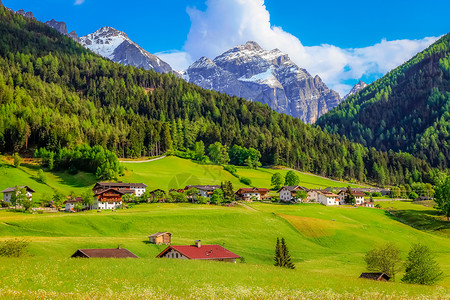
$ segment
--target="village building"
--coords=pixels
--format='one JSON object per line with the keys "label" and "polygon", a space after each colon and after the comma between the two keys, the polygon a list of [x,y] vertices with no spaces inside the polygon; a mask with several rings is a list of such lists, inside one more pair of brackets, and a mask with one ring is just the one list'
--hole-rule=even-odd
{"label": "village building", "polygon": [[280,201],[287,202],[295,201],[297,199],[296,196],[297,191],[304,191],[308,192],[309,191],[307,188],[296,185],[297,186],[284,186],[280,189],[278,190]]}
{"label": "village building", "polygon": [[64,202],[65,207],[65,211],[69,212],[74,211],[75,211],[75,205],[77,204],[81,204],[81,207],[84,208],[85,208],[85,205],[83,203],[83,199],[80,197],[76,197],[72,199],[70,198]]}
{"label": "village building", "polygon": [[373,202],[364,202],[362,206],[367,207],[374,208],[375,207],[375,203]]}
{"label": "village building", "polygon": [[240,188],[235,194],[235,198],[238,200],[250,201],[255,200],[263,200],[271,198],[269,194],[270,190],[265,188],[259,188],[253,187],[255,188]]}
{"label": "village building", "polygon": [[198,196],[203,197],[211,198],[214,192],[214,190],[219,189],[222,187],[219,185],[188,185],[190,186],[186,186],[184,190],[186,191],[190,189],[195,188],[198,190]]}
{"label": "village building", "polygon": [[112,182],[97,182],[93,188],[93,192],[96,194],[101,191],[109,189],[114,189],[119,190],[125,194],[133,194],[137,197],[139,197],[143,195],[146,191],[147,186],[143,183],[130,183],[116,182],[118,183]]}
{"label": "village building", "polygon": [[325,191],[318,191],[318,202],[319,202],[324,205],[328,206],[332,206],[339,205],[339,196],[331,192]]}
{"label": "village building", "polygon": [[169,246],[159,254],[158,254],[157,258],[189,259],[206,260],[229,262],[236,263],[236,260],[241,257],[219,245],[201,245],[201,241],[197,240],[194,245]]}
{"label": "village building", "polygon": [[379,272],[375,272],[377,273],[362,273],[359,278],[368,279],[378,281],[384,281],[386,282],[390,280],[390,276],[387,275],[387,274]]}
{"label": "village building", "polygon": [[70,257],[75,258],[138,258],[138,256],[137,256],[130,251],[126,249],[119,246],[118,248],[110,249],[79,249]]}
{"label": "village building", "polygon": [[322,190],[318,189],[310,189],[307,193],[307,201],[310,202],[319,202],[318,197],[319,199],[319,192]]}
{"label": "village building", "polygon": [[16,195],[19,195],[21,189],[25,188],[26,190],[26,195],[29,200],[32,201],[32,195],[35,191],[30,188],[31,187],[25,186],[19,186],[17,187],[10,187],[2,191],[3,195],[3,201],[9,203],[11,203],[11,199],[14,193],[16,193]]}
{"label": "village building", "polygon": [[[365,195],[363,192],[356,190],[351,189],[353,195],[355,199],[355,204],[359,206],[364,204],[364,199]],[[342,190],[338,193],[340,205],[346,205],[345,200],[348,194],[347,191],[347,189],[343,190]]]}
{"label": "village building", "polygon": [[94,196],[94,201],[92,207],[94,209],[100,209],[98,210],[107,209],[112,209],[121,208],[122,206],[122,197],[125,193],[117,189],[111,188],[108,189],[104,190],[99,190]]}
{"label": "village building", "polygon": [[149,241],[150,243],[160,245],[165,244],[170,245],[171,243],[171,238],[172,234],[169,232],[159,232],[149,236]]}

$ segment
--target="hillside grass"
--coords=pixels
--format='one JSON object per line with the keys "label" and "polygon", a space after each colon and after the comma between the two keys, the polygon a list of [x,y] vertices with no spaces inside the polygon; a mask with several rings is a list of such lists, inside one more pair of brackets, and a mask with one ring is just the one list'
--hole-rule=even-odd
{"label": "hillside grass", "polygon": [[[411,243],[419,241],[432,247],[445,274],[450,274],[450,238],[418,230],[397,221],[382,209],[339,207],[327,207],[317,204],[282,205],[276,204],[250,203],[250,209],[240,206],[228,207],[188,204],[145,204],[126,210],[95,212],[91,211],[74,214],[61,213],[36,215],[0,211],[0,240],[19,237],[30,241],[29,252],[31,256],[20,259],[0,258],[0,290],[6,297],[29,298],[41,297],[62,298],[66,297],[135,298],[255,298],[266,299],[281,298],[336,299],[343,298],[386,299],[419,297],[441,299],[450,297],[450,277],[446,278],[435,287],[423,287],[396,282],[381,283],[358,279],[361,272],[365,271],[364,254],[373,247],[388,241],[396,242],[405,257]],[[209,262],[167,260],[154,257],[166,247],[147,243],[147,236],[158,231],[169,231],[173,233],[172,244],[190,244],[196,239],[201,239],[204,244],[220,244],[245,258],[246,263],[233,264]],[[137,260],[69,259],[77,248],[113,248],[119,244],[141,257]],[[283,270],[272,266],[276,236],[285,238],[296,266],[296,270]],[[405,210],[416,204],[403,203]]]}

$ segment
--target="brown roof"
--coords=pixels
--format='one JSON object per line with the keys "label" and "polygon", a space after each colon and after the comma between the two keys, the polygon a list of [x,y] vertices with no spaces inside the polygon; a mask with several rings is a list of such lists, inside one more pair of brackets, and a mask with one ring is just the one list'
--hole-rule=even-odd
{"label": "brown roof", "polygon": [[213,190],[218,189],[222,186],[218,185],[189,185],[185,187],[185,190],[188,190],[192,188],[195,188],[199,190],[210,191],[215,191]]}
{"label": "brown roof", "polygon": [[84,200],[80,197],[75,197],[74,199],[70,199],[70,197],[66,202],[65,200],[64,204],[67,203],[82,203],[83,201]]}
{"label": "brown roof", "polygon": [[[366,195],[361,191],[360,191],[352,189],[351,191],[352,191],[353,196],[360,196],[364,197]],[[339,194],[343,193],[347,193],[347,189],[343,190],[342,189],[339,193]]]}
{"label": "brown roof", "polygon": [[259,188],[253,187],[255,188],[241,188],[235,193],[255,192],[268,192],[271,190],[264,188]]}
{"label": "brown roof", "polygon": [[156,237],[166,234],[173,235],[169,232],[159,232],[155,233],[149,236],[150,237]]}
{"label": "brown roof", "polygon": [[390,280],[390,276],[387,275],[387,274],[379,272],[375,272],[373,273],[362,273],[359,278],[369,279],[374,280],[379,280],[383,278],[387,281]]}
{"label": "brown roof", "polygon": [[128,250],[124,248],[115,248],[113,249],[79,249],[71,256],[74,257],[99,258],[138,258],[137,256]]}
{"label": "brown roof", "polygon": [[279,192],[284,189],[285,189],[292,192],[294,191],[301,190],[305,191],[309,191],[310,190],[306,188],[298,185],[294,186],[284,186],[280,189],[277,191]]}
{"label": "brown roof", "polygon": [[318,193],[320,193],[326,196],[331,197],[337,197],[339,196],[331,192],[325,191],[318,191]]}
{"label": "brown roof", "polygon": [[[16,190],[16,187],[10,187],[2,191],[1,192],[1,193],[5,193],[12,192]],[[36,192],[27,186],[18,186],[19,189],[26,188],[28,192],[35,193],[33,192]]]}
{"label": "brown roof", "polygon": [[115,188],[144,188],[148,186],[143,183],[133,183],[115,182],[97,182],[94,188],[110,188],[108,187]]}
{"label": "brown roof", "polygon": [[109,188],[107,189],[103,189],[97,192],[94,196],[97,196],[102,194],[108,191],[114,191],[118,193],[119,194],[123,195],[126,193],[121,189]]}

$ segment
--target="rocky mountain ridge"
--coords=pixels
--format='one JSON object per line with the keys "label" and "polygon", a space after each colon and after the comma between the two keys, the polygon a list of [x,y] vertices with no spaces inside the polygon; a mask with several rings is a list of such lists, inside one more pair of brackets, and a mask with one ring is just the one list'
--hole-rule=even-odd
{"label": "rocky mountain ridge", "polygon": [[171,66],[156,56],[148,52],[134,42],[123,32],[110,27],[105,26],[93,33],[80,38],[80,42],[83,46],[104,57],[125,65],[131,65],[148,70],[153,68],[156,72],[163,73],[167,73],[172,71]]}
{"label": "rocky mountain ridge", "polygon": [[57,30],[61,33],[72,38],[75,41],[79,43],[82,42],[75,31],[73,31],[69,33],[67,29],[67,26],[65,22],[59,22],[53,19],[52,20],[45,22],[45,24]]}
{"label": "rocky mountain ridge", "polygon": [[360,80],[357,84],[355,84],[348,94],[345,96],[344,97],[342,100],[346,100],[349,97],[357,93],[369,85]]}
{"label": "rocky mountain ridge", "polygon": [[339,104],[341,100],[338,93],[330,89],[324,84],[319,76],[312,77],[305,69],[299,67],[290,60],[289,56],[278,49],[264,50],[256,42],[250,41],[243,45],[237,46],[220,55],[213,60],[203,57],[192,64],[185,72],[183,77],[188,81],[207,89],[214,90],[232,95],[267,104],[276,111],[297,117],[308,123],[314,123],[319,117]]}

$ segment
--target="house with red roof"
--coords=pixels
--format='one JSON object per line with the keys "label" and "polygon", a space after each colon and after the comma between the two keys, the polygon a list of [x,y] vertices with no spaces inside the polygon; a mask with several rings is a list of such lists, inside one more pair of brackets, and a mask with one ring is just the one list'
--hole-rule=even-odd
{"label": "house with red roof", "polygon": [[258,188],[254,187],[252,188],[240,188],[235,194],[235,198],[238,200],[252,201],[253,200],[262,200],[270,198],[269,194],[270,190],[265,188]]}
{"label": "house with red roof", "polygon": [[236,260],[240,258],[240,256],[230,251],[219,245],[201,245],[201,241],[197,240],[194,245],[183,245],[177,246],[173,245],[169,246],[159,254],[158,254],[157,258],[187,259],[208,260],[228,262],[236,263]]}

